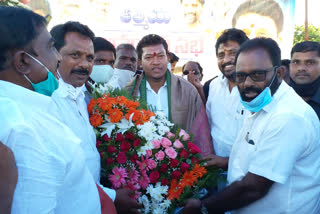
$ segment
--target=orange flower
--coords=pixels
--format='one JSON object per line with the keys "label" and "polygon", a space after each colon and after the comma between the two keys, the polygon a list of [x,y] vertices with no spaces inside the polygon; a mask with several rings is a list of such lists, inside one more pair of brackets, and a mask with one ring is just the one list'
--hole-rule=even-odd
{"label": "orange flower", "polygon": [[120,106],[126,106],[128,102],[128,99],[126,97],[122,96],[118,96],[115,98],[115,102]]}
{"label": "orange flower", "polygon": [[120,122],[121,118],[122,120],[123,114],[120,110],[116,108],[111,108],[113,109],[108,110],[108,112],[107,112],[109,116],[108,115],[108,120],[109,118],[111,123],[116,123]]}
{"label": "orange flower", "polygon": [[91,114],[92,114],[94,110],[95,105],[97,104],[97,100],[93,99],[91,99],[89,103],[87,108],[90,115]]}
{"label": "orange flower", "polygon": [[106,99],[102,98],[98,98],[97,100],[99,108],[103,110],[103,111],[107,111],[111,109],[113,105],[112,101],[111,103],[110,101],[112,100],[105,98]]}
{"label": "orange flower", "polygon": [[136,109],[139,105],[139,102],[136,102],[132,100],[128,100],[127,104],[127,108],[130,108],[128,109],[132,108]]}
{"label": "orange flower", "polygon": [[198,181],[197,180],[197,177],[195,175],[192,171],[189,171],[184,173],[182,178],[181,185],[183,187],[188,186],[192,186],[194,182]]}
{"label": "orange flower", "polygon": [[171,182],[170,187],[168,191],[168,200],[172,200],[176,198],[177,199],[179,198],[184,188],[183,188],[178,184],[176,179],[173,179]]}
{"label": "orange flower", "polygon": [[90,118],[89,119],[92,126],[96,128],[97,127],[101,125],[103,121],[102,117],[101,116],[98,112],[93,113],[95,114],[90,115]]}
{"label": "orange flower", "polygon": [[195,164],[195,165],[192,171],[193,174],[200,178],[207,173],[207,169],[206,171],[205,167],[201,167],[200,164]]}

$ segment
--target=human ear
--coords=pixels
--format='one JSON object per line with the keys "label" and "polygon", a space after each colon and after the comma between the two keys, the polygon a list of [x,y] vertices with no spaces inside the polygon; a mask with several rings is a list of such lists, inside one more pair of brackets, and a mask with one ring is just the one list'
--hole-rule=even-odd
{"label": "human ear", "polygon": [[16,71],[17,71],[22,74],[26,74],[30,72],[31,70],[30,66],[31,60],[31,59],[24,51],[20,50],[20,51],[15,52],[13,56],[13,65]]}
{"label": "human ear", "polygon": [[277,76],[280,83],[283,79],[285,75],[285,71],[286,71],[284,66],[281,66],[277,68]]}

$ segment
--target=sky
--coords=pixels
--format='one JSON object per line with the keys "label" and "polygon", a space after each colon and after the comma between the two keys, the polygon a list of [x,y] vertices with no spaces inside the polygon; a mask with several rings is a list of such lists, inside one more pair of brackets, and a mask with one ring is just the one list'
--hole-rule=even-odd
{"label": "sky", "polygon": [[[320,27],[320,23],[319,12],[320,1],[318,0],[308,0],[308,22],[318,27]],[[295,24],[298,25],[304,25],[305,19],[305,0],[296,0],[295,11]]]}

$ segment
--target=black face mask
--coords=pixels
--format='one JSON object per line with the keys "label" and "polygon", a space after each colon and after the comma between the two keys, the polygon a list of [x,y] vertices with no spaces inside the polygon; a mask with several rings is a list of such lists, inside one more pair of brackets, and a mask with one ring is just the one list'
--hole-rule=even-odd
{"label": "black face mask", "polygon": [[302,97],[308,97],[312,96],[316,93],[319,88],[320,84],[320,76],[318,79],[311,83],[307,84],[299,84],[295,83],[290,77],[290,85],[296,92],[296,93]]}

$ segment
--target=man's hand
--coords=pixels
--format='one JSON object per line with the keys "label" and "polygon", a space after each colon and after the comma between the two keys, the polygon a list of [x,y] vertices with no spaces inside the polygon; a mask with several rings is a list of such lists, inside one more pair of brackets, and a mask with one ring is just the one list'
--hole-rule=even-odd
{"label": "man's hand", "polygon": [[6,146],[0,142],[0,213],[3,214],[8,214],[11,212],[11,208],[13,196],[15,188],[17,181],[18,175],[16,166],[14,156],[11,150]]}
{"label": "man's hand", "polygon": [[201,214],[201,201],[196,199],[190,198],[192,199],[188,199],[185,206],[184,207],[182,211],[182,214]]}
{"label": "man's hand", "polygon": [[208,162],[204,165],[207,166],[216,166],[225,170],[227,170],[228,166],[228,162],[229,158],[227,157],[223,157],[215,155],[213,155],[213,154],[203,158],[202,160],[208,160]]}
{"label": "man's hand", "polygon": [[195,74],[195,71],[191,71],[191,73],[190,71],[188,75],[187,78],[188,76],[188,81],[198,89],[202,88],[201,82],[200,81],[198,77],[199,76]]}
{"label": "man's hand", "polygon": [[118,214],[122,214],[137,213],[135,214],[141,213],[137,210],[143,207],[141,206],[143,205],[137,204],[139,203],[135,200],[131,198],[135,193],[133,190],[125,189],[120,189],[116,191],[116,198],[114,202]]}

